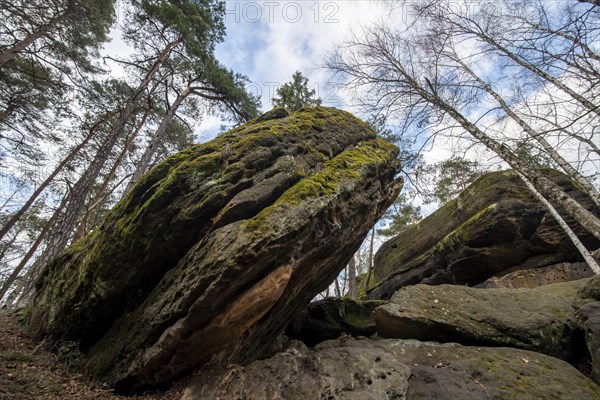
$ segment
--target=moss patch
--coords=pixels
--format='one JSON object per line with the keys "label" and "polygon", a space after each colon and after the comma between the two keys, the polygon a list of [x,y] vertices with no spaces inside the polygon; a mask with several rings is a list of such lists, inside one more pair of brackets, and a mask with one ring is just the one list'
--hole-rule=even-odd
{"label": "moss patch", "polygon": [[263,210],[253,218],[245,221],[243,227],[250,231],[264,232],[259,228],[271,229],[265,223],[274,212],[284,210],[294,206],[298,206],[307,201],[313,202],[326,201],[337,194],[344,183],[358,180],[363,175],[365,168],[390,163],[390,149],[394,155],[397,151],[395,147],[380,139],[371,141],[362,142],[355,147],[344,151],[332,159],[324,163],[322,170],[301,180],[295,185],[289,189],[272,205]]}

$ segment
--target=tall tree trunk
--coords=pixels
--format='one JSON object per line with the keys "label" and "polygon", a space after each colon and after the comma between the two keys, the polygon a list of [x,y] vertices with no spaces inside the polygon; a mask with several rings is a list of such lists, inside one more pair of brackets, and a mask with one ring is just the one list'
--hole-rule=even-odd
{"label": "tall tree trunk", "polygon": [[158,147],[164,140],[167,130],[179,107],[192,91],[190,86],[180,93],[172,105],[168,110],[151,139],[136,167],[135,171],[123,194],[126,195],[132,189],[135,184],[144,174],[147,170],[155,154]]}
{"label": "tall tree trunk", "polygon": [[354,255],[353,255],[349,262],[348,267],[348,294],[350,298],[355,299],[356,299],[357,295],[356,284],[356,260]]}
{"label": "tall tree trunk", "polygon": [[136,108],[142,95],[161,65],[175,47],[182,43],[181,38],[168,44],[158,56],[152,67],[150,68],[134,93],[129,99],[120,113],[117,121],[110,131],[88,167],[73,187],[71,191],[70,201],[66,205],[64,214],[51,234],[47,246],[38,260],[44,267],[60,253],[67,245],[75,227],[79,214],[94,183],[108,157],[125,128]]}
{"label": "tall tree trunk", "polygon": [[[0,288],[0,300],[2,299],[18,277],[23,269],[36,252],[38,248],[50,230],[57,220],[68,199],[69,194],[65,194],[60,204],[51,217],[43,227],[37,238],[20,262]],[[21,286],[23,286],[26,281],[24,278]]]}
{"label": "tall tree trunk", "polygon": [[517,171],[517,173],[527,186],[536,199],[538,199],[547,209],[570,239],[582,256],[585,261],[595,274],[600,274],[600,268],[590,253],[576,235],[549,201],[546,200],[543,195],[537,191],[534,185],[521,173]]}
{"label": "tall tree trunk", "polygon": [[371,234],[368,263],[367,268],[366,276],[364,284],[364,288],[365,292],[368,291],[373,267],[374,254],[374,243],[375,231],[375,227],[373,226]]}
{"label": "tall tree trunk", "polygon": [[[2,244],[2,248],[0,252],[0,260],[2,260],[6,255],[9,251],[12,245],[13,245],[20,233],[20,230],[19,232],[15,232],[11,238],[7,242]],[[0,294],[0,299],[1,301],[2,297]]]}
{"label": "tall tree trunk", "polygon": [[488,148],[498,155],[514,169],[527,177],[538,191],[564,208],[568,214],[596,238],[600,239],[600,219],[568,195],[556,184],[520,160],[511,149],[487,135],[461,113],[434,93],[430,93],[402,68],[397,68],[411,88],[420,96],[432,105],[442,110],[452,117],[461,127]]}
{"label": "tall tree trunk", "polygon": [[90,127],[86,136],[76,147],[72,149],[69,153],[45,180],[32,194],[23,205],[0,230],[0,241],[4,236],[20,219],[29,209],[42,192],[45,190],[58,174],[63,170],[65,166],[69,164],[82,148],[86,146],[93,137],[96,131],[100,126],[108,121],[118,113],[116,112],[111,112],[104,116]]}
{"label": "tall tree trunk", "polygon": [[101,186],[97,191],[95,196],[89,201],[90,206],[89,206],[76,231],[74,237],[74,242],[82,237],[89,231],[91,214],[101,203],[105,197],[105,193],[110,183],[116,174],[117,170],[120,166],[126,155],[131,145],[145,124],[152,108],[149,107],[145,112],[140,122],[132,133],[127,139],[123,148],[103,182]]}
{"label": "tall tree trunk", "polygon": [[506,102],[490,85],[485,82],[454,53],[453,59],[481,85],[487,93],[491,95],[500,105],[503,110],[533,139],[537,141],[544,149],[548,154],[564,171],[568,175],[586,191],[596,205],[600,208],[600,194],[596,188],[566,160],[555,150],[553,146],[548,143],[542,135],[537,132],[525,121],[516,114],[509,106]]}

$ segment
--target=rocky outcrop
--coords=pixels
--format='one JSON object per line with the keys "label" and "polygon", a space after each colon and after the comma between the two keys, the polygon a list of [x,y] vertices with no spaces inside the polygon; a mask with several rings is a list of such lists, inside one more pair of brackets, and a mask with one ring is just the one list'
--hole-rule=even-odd
{"label": "rocky outcrop", "polygon": [[578,328],[572,303],[565,297],[531,289],[478,289],[462,286],[446,285],[432,286],[420,284],[403,288],[393,295],[389,303],[380,307],[375,310],[375,318],[379,335],[388,338],[413,339],[429,341],[455,342],[467,345],[506,346],[535,351],[568,360],[573,357],[573,332]]}
{"label": "rocky outcrop", "polygon": [[577,314],[581,327],[585,334],[585,343],[590,354],[591,358],[591,367],[590,376],[596,383],[600,385],[600,276],[595,276],[586,283],[585,285],[581,286],[575,298],[575,305],[578,307]]}
{"label": "rocky outcrop", "polygon": [[285,331],[286,335],[291,339],[299,340],[310,346],[329,340],[337,338],[345,334],[353,336],[369,336],[377,332],[373,312],[376,307],[383,305],[384,301],[357,301],[347,298],[327,298],[322,300],[310,303],[300,314],[295,317]]}
{"label": "rocky outcrop", "polygon": [[446,345],[399,340],[355,340],[350,338],[344,341],[337,340],[320,344],[312,350],[298,346],[267,360],[257,361],[244,367],[231,365],[227,368],[201,371],[184,392],[182,400],[199,400],[252,399],[256,400],[329,399],[363,400],[368,399],[394,399],[398,400],[437,399],[600,399],[600,388],[566,362],[534,352],[505,348],[465,347],[456,344]]}
{"label": "rocky outcrop", "polygon": [[305,305],[337,276],[361,243],[369,229],[398,194],[402,183],[395,178],[399,171],[396,148],[375,137],[367,125],[344,111],[320,107],[303,109],[289,116],[282,110],[266,114],[207,143],[191,147],[155,166],[112,211],[95,231],[72,246],[52,263],[39,283],[30,323],[33,333],[48,341],[75,340],[86,355],[86,373],[125,392],[164,384],[208,360],[226,362],[248,362],[266,354],[274,338]]}
{"label": "rocky outcrop", "polygon": [[595,301],[597,302],[587,303],[581,307],[578,314],[581,319],[581,323],[585,334],[585,339],[587,348],[590,353],[592,368],[590,376],[596,383],[600,385],[600,301]]}
{"label": "rocky outcrop", "polygon": [[475,286],[481,288],[532,288],[544,285],[562,282],[568,282],[594,276],[593,272],[585,262],[578,263],[561,263],[545,267],[512,272],[501,276],[494,276]]}
{"label": "rocky outcrop", "polygon": [[[401,234],[385,243],[376,254],[374,267],[375,285],[367,294],[368,299],[386,299],[403,286],[420,283],[431,284],[462,284],[475,285],[491,277],[515,271],[543,267],[563,262],[581,261],[579,255],[553,219],[531,195],[523,183],[512,170],[487,174],[480,178],[455,199],[417,224],[405,230]],[[592,210],[598,212],[587,195],[577,189],[566,176],[552,170],[546,170],[546,175],[561,186],[567,193]],[[599,248],[600,243],[570,219],[566,219],[589,249]]]}

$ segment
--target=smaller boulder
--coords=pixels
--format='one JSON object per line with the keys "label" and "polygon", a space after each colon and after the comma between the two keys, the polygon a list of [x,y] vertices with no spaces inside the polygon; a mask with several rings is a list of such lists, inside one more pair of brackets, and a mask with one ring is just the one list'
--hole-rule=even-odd
{"label": "smaller boulder", "polygon": [[[580,254],[544,206],[533,197],[524,183],[513,170],[489,173],[478,179],[457,197],[418,223],[409,227],[382,245],[374,257],[374,284],[366,293],[367,299],[387,299],[401,287],[417,284],[453,284],[475,286],[494,276],[501,276],[511,272],[545,267],[564,262],[582,262]],[[600,214],[589,196],[577,188],[566,175],[554,170],[544,170],[544,174],[558,185],[569,195],[593,213]],[[598,249],[600,241],[566,215],[562,215],[567,223],[574,228],[576,234],[588,249]]]}
{"label": "smaller boulder", "polygon": [[300,340],[310,347],[324,341],[338,338],[343,334],[348,334],[354,336],[369,336],[377,332],[373,312],[376,307],[383,305],[385,301],[356,301],[349,298],[326,298],[326,299],[310,303],[303,311],[294,318],[286,330],[286,335],[292,339]]}
{"label": "smaller boulder", "polygon": [[414,339],[427,341],[456,342],[467,345],[505,346],[531,350],[568,360],[573,354],[572,335],[577,326],[572,305],[568,299],[561,296],[530,289],[478,289],[461,286],[446,285],[432,286],[420,284],[403,288],[394,294],[388,304],[379,307],[374,311],[378,334],[386,338]]}

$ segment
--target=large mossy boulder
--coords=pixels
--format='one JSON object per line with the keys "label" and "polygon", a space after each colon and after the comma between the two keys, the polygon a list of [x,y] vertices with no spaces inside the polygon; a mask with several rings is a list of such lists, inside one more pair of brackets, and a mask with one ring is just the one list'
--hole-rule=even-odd
{"label": "large mossy boulder", "polygon": [[[513,170],[488,173],[477,180],[456,198],[423,220],[382,245],[374,259],[374,286],[367,293],[368,299],[386,299],[403,286],[420,283],[429,284],[460,284],[475,285],[489,278],[515,271],[543,267],[564,262],[581,261],[581,257],[556,222],[538,201],[534,199],[525,185]],[[544,170],[545,174],[559,185],[571,196],[594,212],[599,213],[590,198],[584,193],[578,190],[566,176],[554,170]],[[588,249],[598,248],[600,243],[570,218],[565,218]]]}
{"label": "large mossy boulder", "polygon": [[561,360],[538,353],[508,348],[466,347],[455,344],[439,344],[390,339],[374,340],[356,340],[349,338],[344,341],[337,340],[323,343],[310,350],[302,347],[292,348],[269,359],[258,361],[244,367],[236,366],[203,371],[194,377],[190,385],[185,389],[181,400],[250,399],[256,400],[335,399],[360,400],[372,399],[419,400],[514,399],[524,400],[551,399],[600,399],[600,388],[569,364]]}
{"label": "large mossy boulder", "polygon": [[396,178],[400,169],[397,148],[379,139],[365,123],[343,111],[322,107],[303,109],[290,115],[279,109],[232,130],[207,143],[188,148],[152,168],[89,236],[80,240],[53,261],[39,282],[29,325],[38,338],[52,342],[67,340],[76,342],[86,357],[85,373],[123,391],[133,391],[164,384],[208,360],[246,363],[264,355],[273,340],[315,295],[326,288],[356,251],[370,228],[396,197],[403,183]]}

